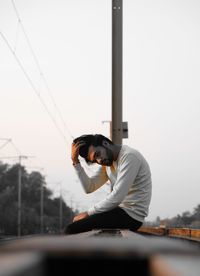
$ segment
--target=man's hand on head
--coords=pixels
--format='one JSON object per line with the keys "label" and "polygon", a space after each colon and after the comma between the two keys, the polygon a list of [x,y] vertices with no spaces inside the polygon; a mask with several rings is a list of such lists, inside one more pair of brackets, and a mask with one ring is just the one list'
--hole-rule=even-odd
{"label": "man's hand on head", "polygon": [[87,212],[83,212],[79,214],[74,217],[73,222],[75,222],[79,220],[83,219],[89,216]]}
{"label": "man's hand on head", "polygon": [[80,163],[78,157],[79,155],[79,151],[82,146],[86,144],[85,143],[84,141],[79,141],[75,143],[74,142],[72,143],[71,152],[71,158],[74,166],[75,165],[77,164]]}

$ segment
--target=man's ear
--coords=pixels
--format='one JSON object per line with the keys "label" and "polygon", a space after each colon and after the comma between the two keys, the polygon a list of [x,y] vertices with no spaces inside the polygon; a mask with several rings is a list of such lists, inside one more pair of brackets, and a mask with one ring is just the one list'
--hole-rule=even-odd
{"label": "man's ear", "polygon": [[108,148],[110,145],[111,144],[106,141],[104,140],[103,139],[102,144],[103,146]]}

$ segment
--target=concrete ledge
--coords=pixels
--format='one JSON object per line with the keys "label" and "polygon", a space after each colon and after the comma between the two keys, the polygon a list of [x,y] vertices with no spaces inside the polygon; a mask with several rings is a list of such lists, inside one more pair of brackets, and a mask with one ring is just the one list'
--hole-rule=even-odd
{"label": "concrete ledge", "polygon": [[[71,270],[80,273],[88,275],[86,276],[107,274],[128,273],[134,269],[140,276],[165,276],[180,275],[197,276],[193,272],[200,272],[200,253],[199,249],[193,245],[185,243],[179,240],[159,237],[148,237],[126,230],[94,229],[96,230],[74,235],[49,235],[16,240],[0,246],[0,276],[64,276]],[[180,266],[185,267],[183,262],[189,258],[193,267],[193,271],[185,269],[185,274],[172,274],[180,270]],[[14,265],[9,266],[1,265],[7,260]],[[31,273],[26,273],[28,269]],[[36,274],[31,274],[33,270]]]}
{"label": "concrete ledge", "polygon": [[11,252],[7,253],[3,253],[5,254],[0,253],[0,276],[13,276],[17,275],[24,276],[40,276],[44,275],[44,268],[43,261],[44,263],[44,258],[45,257],[40,254],[23,252],[16,252],[14,253]]}

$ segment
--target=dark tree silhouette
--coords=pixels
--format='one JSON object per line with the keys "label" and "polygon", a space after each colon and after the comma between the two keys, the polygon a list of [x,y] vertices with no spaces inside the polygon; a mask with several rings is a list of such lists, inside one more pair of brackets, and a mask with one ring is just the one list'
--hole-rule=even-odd
{"label": "dark tree silhouette", "polygon": [[[21,184],[21,229],[22,235],[40,233],[40,229],[41,218],[40,214],[41,208],[41,189],[43,189],[43,204],[44,208],[43,219],[43,225],[44,233],[60,233],[60,212],[59,214],[61,199],[59,198],[53,198],[51,190],[46,187],[45,177],[39,172],[35,171],[29,174],[23,166],[21,166],[21,173],[22,177]],[[11,165],[0,163],[0,234],[5,235],[17,235],[18,197],[18,178],[19,164]],[[62,200],[62,225],[64,226],[69,223],[74,215],[74,211]]]}

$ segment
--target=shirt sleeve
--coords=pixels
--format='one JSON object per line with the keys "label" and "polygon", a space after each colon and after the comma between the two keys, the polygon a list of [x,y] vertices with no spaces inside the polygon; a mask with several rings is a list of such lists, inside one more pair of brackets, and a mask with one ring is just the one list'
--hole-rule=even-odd
{"label": "shirt sleeve", "polygon": [[122,158],[121,162],[119,166],[117,178],[115,183],[113,187],[113,191],[103,200],[99,202],[92,207],[88,210],[88,214],[90,215],[103,212],[108,211],[116,207],[123,201],[126,196],[138,173],[139,169],[141,165],[141,161],[138,158],[131,154],[128,154]]}
{"label": "shirt sleeve", "polygon": [[74,166],[76,173],[86,193],[89,193],[93,192],[99,188],[108,181],[108,177],[107,175],[105,166],[102,166],[97,172],[94,176],[90,177],[88,176],[83,168],[79,162],[78,164]]}

